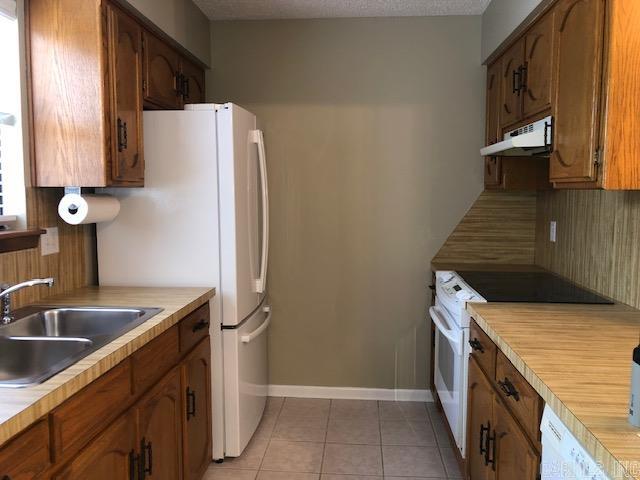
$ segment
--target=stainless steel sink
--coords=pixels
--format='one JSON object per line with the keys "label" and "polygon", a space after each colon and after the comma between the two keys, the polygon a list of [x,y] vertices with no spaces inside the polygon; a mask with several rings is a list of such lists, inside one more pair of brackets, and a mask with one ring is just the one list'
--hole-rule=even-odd
{"label": "stainless steel sink", "polygon": [[34,306],[13,311],[16,320],[7,325],[0,326],[0,387],[24,387],[40,383],[105,345],[159,313],[162,309],[150,308],[59,307]]}

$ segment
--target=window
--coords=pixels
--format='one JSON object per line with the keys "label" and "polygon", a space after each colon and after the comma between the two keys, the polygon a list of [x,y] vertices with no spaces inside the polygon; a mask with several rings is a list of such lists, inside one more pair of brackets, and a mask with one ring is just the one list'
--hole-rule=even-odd
{"label": "window", "polygon": [[25,170],[22,119],[23,95],[23,80],[21,76],[21,48],[19,24],[15,0],[0,0],[0,73],[0,141],[0,224],[1,228],[13,227],[17,225],[24,226],[26,205],[24,176]]}

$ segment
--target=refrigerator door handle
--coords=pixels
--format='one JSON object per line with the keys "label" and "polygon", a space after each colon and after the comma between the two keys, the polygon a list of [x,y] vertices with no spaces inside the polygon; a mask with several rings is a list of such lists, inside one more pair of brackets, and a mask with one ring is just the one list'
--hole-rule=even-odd
{"label": "refrigerator door handle", "polygon": [[272,314],[270,306],[265,306],[263,309],[264,312],[268,314],[264,322],[254,331],[247,335],[242,335],[240,338],[242,343],[249,343],[260,335],[267,330],[271,321]]}
{"label": "refrigerator door handle", "polygon": [[253,130],[251,137],[253,143],[257,144],[258,150],[258,155],[261,181],[262,199],[262,255],[260,267],[260,277],[255,282],[255,289],[257,293],[264,293],[266,289],[267,270],[269,245],[269,203],[265,148],[263,132],[260,130]]}

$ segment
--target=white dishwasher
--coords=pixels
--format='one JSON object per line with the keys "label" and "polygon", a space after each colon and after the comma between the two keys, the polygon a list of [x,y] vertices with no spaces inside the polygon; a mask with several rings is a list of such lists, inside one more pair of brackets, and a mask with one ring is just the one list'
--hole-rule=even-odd
{"label": "white dishwasher", "polygon": [[598,464],[571,433],[565,425],[549,407],[545,406],[541,425],[542,445],[541,480],[611,480]]}

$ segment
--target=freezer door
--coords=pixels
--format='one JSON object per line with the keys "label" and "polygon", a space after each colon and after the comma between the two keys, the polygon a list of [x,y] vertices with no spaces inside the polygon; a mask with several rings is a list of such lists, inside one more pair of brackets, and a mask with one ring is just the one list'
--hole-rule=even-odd
{"label": "freezer door", "polygon": [[226,104],[217,111],[220,208],[221,255],[221,269],[223,304],[223,325],[236,326],[254,311],[263,299],[266,288],[268,249],[268,195],[265,150],[262,132],[256,128],[256,116],[234,104]]}
{"label": "freezer door", "polygon": [[262,304],[239,328],[223,330],[225,413],[225,456],[235,457],[240,455],[253,435],[262,417],[266,403],[268,380],[267,332],[271,319],[271,308]]}

